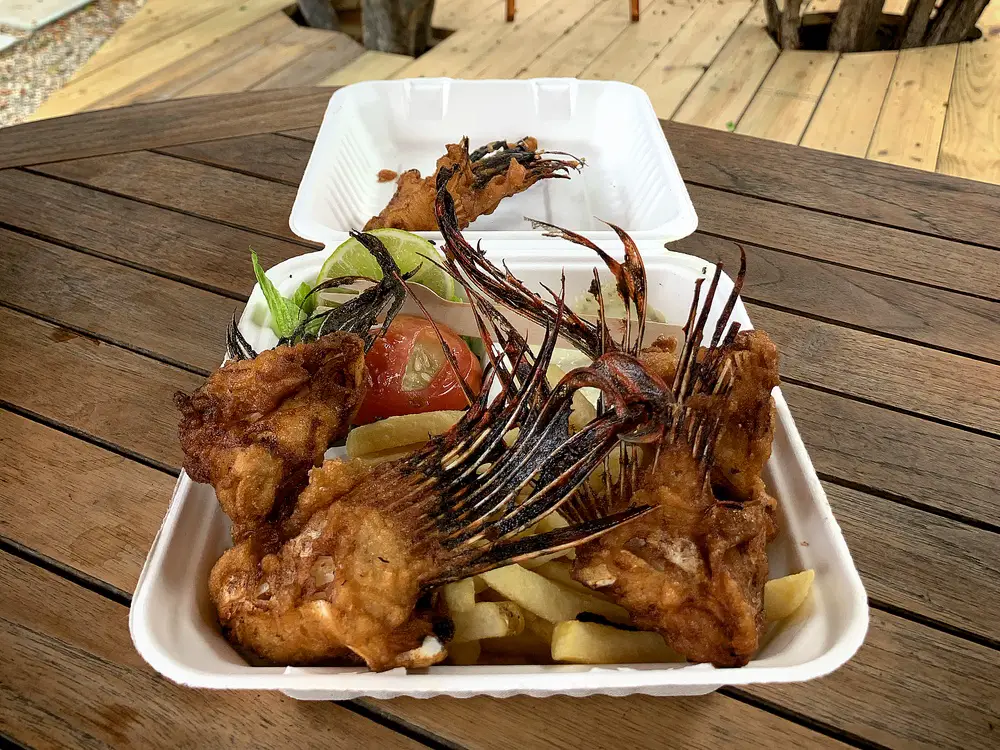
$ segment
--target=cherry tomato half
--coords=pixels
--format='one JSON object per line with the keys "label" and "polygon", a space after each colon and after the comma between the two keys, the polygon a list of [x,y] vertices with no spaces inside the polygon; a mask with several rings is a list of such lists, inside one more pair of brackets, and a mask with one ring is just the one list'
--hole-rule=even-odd
{"label": "cherry tomato half", "polygon": [[[398,315],[390,325],[385,335],[376,340],[365,359],[368,378],[367,394],[355,419],[355,424],[366,424],[385,417],[441,410],[457,410],[467,408],[468,402],[460,383],[444,352],[431,324],[425,318],[409,315]],[[463,339],[448,327],[438,324],[438,328],[456,360],[463,378],[477,395],[482,385],[482,367]]]}

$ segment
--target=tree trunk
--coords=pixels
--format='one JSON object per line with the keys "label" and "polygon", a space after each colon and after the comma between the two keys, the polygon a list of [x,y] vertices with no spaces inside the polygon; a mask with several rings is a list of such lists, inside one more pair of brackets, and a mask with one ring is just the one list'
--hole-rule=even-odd
{"label": "tree trunk", "polygon": [[298,7],[307,24],[311,27],[335,31],[339,31],[340,27],[337,15],[330,0],[298,0]]}
{"label": "tree trunk", "polygon": [[781,46],[782,44],[780,22],[780,12],[778,9],[776,0],[764,0],[764,6],[767,29],[772,35],[776,42]]}
{"label": "tree trunk", "polygon": [[780,44],[783,49],[799,49],[801,45],[799,32],[800,24],[800,12],[801,0],[785,0],[785,7],[782,15],[781,24]]}
{"label": "tree trunk", "polygon": [[431,39],[431,17],[435,0],[362,0],[362,11],[363,38],[366,49],[415,56],[423,53],[429,46]]}
{"label": "tree trunk", "polygon": [[928,32],[924,43],[928,46],[961,42],[971,34],[980,15],[990,0],[945,0],[938,12]]}
{"label": "tree trunk", "polygon": [[935,0],[910,0],[910,4],[907,9],[907,20],[900,47],[907,48],[916,47],[921,45],[930,19],[930,15],[935,6]]}
{"label": "tree trunk", "polygon": [[883,0],[843,0],[832,28],[828,46],[829,50],[845,52],[869,51],[876,48],[876,33],[881,15]]}

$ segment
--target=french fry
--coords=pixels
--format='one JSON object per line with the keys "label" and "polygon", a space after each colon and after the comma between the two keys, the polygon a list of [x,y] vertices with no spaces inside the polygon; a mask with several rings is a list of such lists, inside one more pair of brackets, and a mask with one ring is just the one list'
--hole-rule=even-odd
{"label": "french fry", "polygon": [[448,643],[448,659],[450,663],[457,665],[474,665],[479,661],[481,650],[480,641],[476,640],[459,643]]}
{"label": "french fry", "polygon": [[518,565],[511,565],[481,574],[481,576],[491,588],[535,615],[551,622],[559,622],[573,619],[583,611],[601,615],[613,622],[628,623],[630,618],[624,609],[610,602],[564,587],[536,573]]}
{"label": "french fry", "polygon": [[363,462],[374,465],[396,460],[405,457],[424,445],[424,443],[416,443],[400,448],[394,448],[382,451],[377,451],[372,453],[368,453],[354,457]]}
{"label": "french fry", "polygon": [[808,569],[802,572],[767,581],[764,587],[764,606],[765,616],[768,621],[774,621],[784,619],[793,614],[801,605],[809,594],[815,575],[814,570]]}
{"label": "french fry", "polygon": [[470,610],[476,605],[474,578],[467,578],[456,582],[444,585],[441,590],[443,598],[449,613],[453,615]]}
{"label": "french fry", "polygon": [[645,631],[627,631],[595,623],[572,620],[558,623],[554,628],[550,655],[556,661],[586,664],[624,664],[682,662],[683,658],[670,649],[659,634]]}
{"label": "french fry", "polygon": [[522,609],[522,613],[525,619],[525,631],[530,633],[540,640],[547,644],[551,644],[552,636],[554,625],[553,623],[539,617],[526,610]]}
{"label": "french fry", "polygon": [[605,595],[589,588],[572,578],[571,571],[571,566],[568,562],[560,560],[547,562],[535,568],[534,571],[552,581],[566,587],[597,598],[607,600]]}
{"label": "french fry", "polygon": [[426,442],[430,437],[444,433],[458,422],[464,411],[437,411],[392,417],[354,428],[348,435],[346,443],[346,454],[352,458],[399,449],[405,446],[419,446]]}
{"label": "french fry", "polygon": [[456,613],[453,617],[455,633],[452,643],[459,643],[486,638],[497,638],[521,633],[524,628],[524,620],[520,608],[512,602],[477,602],[472,609],[464,612]]}
{"label": "french fry", "polygon": [[478,576],[473,577],[474,585],[474,590],[477,595],[484,591],[488,589],[487,584]]}
{"label": "french fry", "polygon": [[[586,396],[582,389],[574,391],[569,422],[570,433],[577,433],[590,422],[595,419],[597,415],[595,406]],[[546,377],[551,386],[555,386],[567,373],[560,367],[554,364],[550,364],[546,372]]]}

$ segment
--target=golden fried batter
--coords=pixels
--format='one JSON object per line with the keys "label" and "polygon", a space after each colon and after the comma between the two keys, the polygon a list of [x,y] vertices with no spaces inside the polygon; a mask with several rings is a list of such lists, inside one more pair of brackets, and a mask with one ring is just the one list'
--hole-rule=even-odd
{"label": "golden fried batter", "polygon": [[[778,349],[765,332],[757,330],[746,330],[738,333],[732,343],[724,348],[724,356],[732,363],[734,374],[732,389],[726,397],[697,394],[688,399],[692,410],[706,412],[717,409],[721,414],[722,425],[715,449],[715,463],[713,469],[713,483],[720,484],[740,498],[750,498],[754,493],[759,478],[770,456],[775,426],[775,412],[771,390],[780,383],[778,369]],[[677,340],[666,338],[657,341],[641,353],[640,358],[648,368],[669,383],[673,380],[677,365]],[[701,347],[698,354],[699,361],[703,360],[707,350]]]}
{"label": "golden fried batter", "polygon": [[425,666],[441,661],[447,654],[440,640],[433,637],[434,616],[427,608],[418,608],[424,585],[442,566],[434,545],[419,545],[421,517],[394,504],[407,485],[392,473],[392,467],[372,467],[357,461],[329,461],[310,472],[310,482],[297,503],[292,519],[310,518],[297,527],[299,532],[273,551],[251,538],[228,550],[214,566],[210,579],[210,593],[228,637],[245,650],[275,663],[300,665],[332,662],[352,652],[362,657],[372,670]]}
{"label": "golden fried batter", "polygon": [[252,359],[229,362],[212,374],[203,386],[190,396],[179,394],[174,398],[181,412],[180,439],[185,456],[184,467],[194,481],[212,483],[222,508],[233,522],[233,541],[243,540],[265,520],[281,520],[295,495],[306,483],[308,469],[319,464],[332,441],[344,436],[364,394],[364,344],[356,335],[337,332],[312,342],[267,350]]}
{"label": "golden fried batter", "polygon": [[775,535],[774,500],[764,493],[762,484],[752,500],[737,503],[719,502],[712,493],[688,447],[683,441],[662,448],[659,460],[647,474],[631,503],[655,505],[658,509],[577,549],[572,576],[582,583],[609,596],[630,612],[633,622],[640,628],[661,632],[668,644],[692,662],[710,662],[717,666],[740,666],[747,663],[758,649],[764,625],[762,598],[768,571],[766,544]]}
{"label": "golden fried batter", "polygon": [[365,231],[387,227],[397,228],[409,231],[434,231],[438,229],[435,213],[438,174],[442,169],[455,170],[447,182],[447,188],[454,200],[460,228],[464,228],[481,215],[490,215],[504,198],[523,192],[540,180],[555,176],[558,171],[578,167],[577,163],[538,158],[533,152],[537,152],[537,141],[533,138],[527,138],[515,145],[506,144],[511,149],[519,149],[517,154],[527,165],[507,154],[505,168],[503,154],[495,154],[473,162],[468,149],[468,139],[446,146],[446,154],[438,159],[435,173],[423,179],[416,168],[403,172],[398,179],[396,193],[380,214],[372,218],[365,226]]}

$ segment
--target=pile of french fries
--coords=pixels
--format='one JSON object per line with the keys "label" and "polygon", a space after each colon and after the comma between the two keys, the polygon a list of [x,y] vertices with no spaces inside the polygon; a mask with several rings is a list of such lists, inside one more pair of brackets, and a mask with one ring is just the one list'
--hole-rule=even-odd
{"label": "pile of french fries", "polygon": [[[681,662],[685,659],[671,649],[658,633],[616,627],[630,625],[627,610],[571,578],[573,549],[553,555],[501,568],[443,586],[439,593],[454,624],[454,639],[448,644],[449,662],[456,665],[493,664],[625,664]],[[390,418],[353,429],[347,438],[347,456],[374,463],[398,458],[417,449],[431,437],[445,432],[463,416],[461,411],[443,411]],[[815,573],[808,570],[766,582],[764,594],[765,615],[769,622],[790,617],[807,598]],[[554,511],[525,533],[541,533],[566,525],[566,521]]]}

